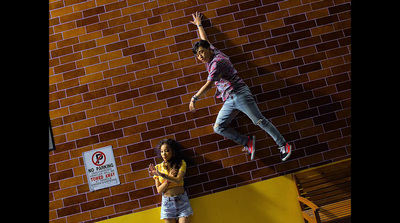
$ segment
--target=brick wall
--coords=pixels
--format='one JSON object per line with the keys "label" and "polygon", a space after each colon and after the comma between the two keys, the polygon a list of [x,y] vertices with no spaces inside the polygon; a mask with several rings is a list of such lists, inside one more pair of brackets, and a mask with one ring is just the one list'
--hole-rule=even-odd
{"label": "brick wall", "polygon": [[[197,165],[188,168],[185,181],[191,198],[232,188],[348,157],[351,153],[350,131],[351,73],[351,4],[349,0],[164,0],[50,0],[49,27],[49,111],[57,150],[49,152],[49,205],[51,222],[93,222],[159,206],[160,198],[147,171],[148,164],[159,162],[153,149],[161,138],[174,137],[187,148],[185,152],[195,160]],[[263,113],[296,148],[287,162],[281,162],[275,142],[244,115],[240,115],[231,123],[241,133],[257,135],[257,153],[254,162],[241,153],[241,147],[213,132],[212,126],[222,102],[213,98],[215,87],[197,103],[197,110],[194,114],[187,109],[190,97],[204,84],[207,76],[205,66],[196,60],[191,51],[192,43],[198,40],[196,27],[188,22],[196,10],[205,14],[203,24],[211,42],[229,56],[239,74],[249,86]],[[120,177],[121,185],[93,192],[89,192],[82,156],[82,152],[112,144]]]}

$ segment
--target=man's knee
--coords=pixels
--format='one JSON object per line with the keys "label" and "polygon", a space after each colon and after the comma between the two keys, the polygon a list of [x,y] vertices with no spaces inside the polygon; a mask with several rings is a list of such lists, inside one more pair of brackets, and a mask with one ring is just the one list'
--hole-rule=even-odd
{"label": "man's knee", "polygon": [[269,122],[265,117],[258,120],[258,121],[253,124],[260,126],[261,125],[268,125],[269,123]]}
{"label": "man's knee", "polygon": [[215,123],[213,127],[215,133],[220,134],[222,130],[219,124]]}

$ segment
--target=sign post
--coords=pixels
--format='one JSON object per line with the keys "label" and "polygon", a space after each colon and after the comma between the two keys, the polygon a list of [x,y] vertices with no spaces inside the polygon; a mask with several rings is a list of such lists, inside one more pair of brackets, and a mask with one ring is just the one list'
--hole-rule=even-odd
{"label": "sign post", "polygon": [[104,147],[82,153],[88,182],[90,191],[93,191],[121,184],[120,183],[118,173],[113,152],[112,145]]}

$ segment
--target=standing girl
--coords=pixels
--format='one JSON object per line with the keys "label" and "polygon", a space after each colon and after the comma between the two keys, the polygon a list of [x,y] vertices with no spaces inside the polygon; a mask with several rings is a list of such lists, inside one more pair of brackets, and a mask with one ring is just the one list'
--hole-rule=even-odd
{"label": "standing girl", "polygon": [[155,166],[152,164],[149,165],[149,173],[153,176],[158,193],[162,193],[161,218],[167,223],[176,223],[177,218],[179,223],[189,223],[189,216],[194,214],[190,204],[188,196],[183,186],[184,184],[183,178],[186,172],[186,163],[180,151],[183,147],[173,139],[162,139],[157,146],[157,150],[159,150],[164,161],[162,163]]}

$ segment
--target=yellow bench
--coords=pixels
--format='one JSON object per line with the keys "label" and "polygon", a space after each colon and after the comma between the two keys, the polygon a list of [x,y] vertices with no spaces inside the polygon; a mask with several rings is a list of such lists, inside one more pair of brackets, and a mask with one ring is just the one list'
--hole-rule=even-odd
{"label": "yellow bench", "polygon": [[300,171],[291,175],[298,189],[298,199],[302,212],[303,218],[310,223],[335,222],[338,220],[347,220],[351,218],[351,158],[344,160]]}

